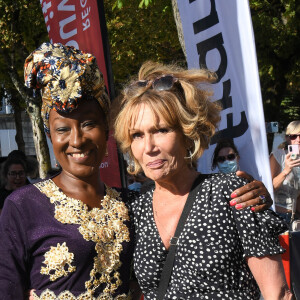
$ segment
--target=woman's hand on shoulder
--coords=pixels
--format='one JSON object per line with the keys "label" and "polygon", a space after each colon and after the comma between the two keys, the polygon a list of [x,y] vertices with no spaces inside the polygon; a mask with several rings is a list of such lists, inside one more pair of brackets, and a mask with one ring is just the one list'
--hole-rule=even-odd
{"label": "woman's hand on shoulder", "polygon": [[254,180],[252,176],[245,172],[241,171],[236,171],[237,176],[247,179],[247,180],[251,182],[247,184],[242,187],[235,190],[231,195],[232,200],[230,201],[230,205],[235,207],[237,209],[243,209],[250,206],[252,211],[256,212],[265,210],[271,207],[273,203],[273,201],[267,189],[264,184],[260,181]]}

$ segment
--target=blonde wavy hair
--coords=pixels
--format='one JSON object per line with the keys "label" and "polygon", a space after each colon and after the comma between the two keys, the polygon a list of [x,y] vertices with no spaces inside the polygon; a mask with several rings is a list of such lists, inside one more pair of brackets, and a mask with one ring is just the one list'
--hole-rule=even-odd
{"label": "blonde wavy hair", "polygon": [[[176,65],[165,65],[149,61],[142,65],[138,74],[138,78],[132,81],[123,89],[122,96],[116,101],[114,101],[112,110],[113,114],[112,118],[114,125],[114,135],[122,151],[129,154],[134,163],[133,168],[128,168],[128,172],[135,175],[141,171],[141,166],[134,157],[131,150],[132,139],[130,135],[130,129],[135,123],[137,119],[141,105],[147,105],[151,110],[157,121],[161,118],[165,121],[168,126],[182,133],[185,137],[187,152],[191,154],[184,159],[195,168],[198,159],[208,147],[211,139],[215,132],[220,119],[220,106],[210,101],[212,92],[207,86],[217,79],[214,73],[204,69],[186,70],[181,68]],[[176,80],[171,89],[159,91],[152,88],[151,82],[155,79],[166,75],[172,75]],[[139,86],[136,81],[145,81],[146,79],[150,82],[144,86]]]}
{"label": "blonde wavy hair", "polygon": [[286,130],[286,135],[295,134],[296,134],[300,133],[300,120],[296,120],[291,122],[290,122],[287,127]]}

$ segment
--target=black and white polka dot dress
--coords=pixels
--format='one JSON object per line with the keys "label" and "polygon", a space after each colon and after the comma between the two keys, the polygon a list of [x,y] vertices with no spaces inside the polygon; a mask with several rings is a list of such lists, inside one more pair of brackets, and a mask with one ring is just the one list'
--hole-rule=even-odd
{"label": "black and white polka dot dress", "polygon": [[[270,210],[260,213],[253,213],[249,208],[239,211],[229,206],[230,196],[233,190],[245,184],[245,181],[233,174],[213,174],[205,175],[205,179],[198,188],[197,197],[180,237],[169,287],[164,299],[259,299],[260,291],[245,261],[245,256],[254,256],[258,257],[283,253],[278,241],[278,234],[284,232],[287,228],[284,222],[276,216],[274,212]],[[153,189],[136,199],[132,206],[134,218],[136,235],[136,243],[134,255],[134,264],[135,274],[138,280],[146,300],[155,300],[161,272],[166,258],[167,252],[160,238],[154,219],[152,204]]]}

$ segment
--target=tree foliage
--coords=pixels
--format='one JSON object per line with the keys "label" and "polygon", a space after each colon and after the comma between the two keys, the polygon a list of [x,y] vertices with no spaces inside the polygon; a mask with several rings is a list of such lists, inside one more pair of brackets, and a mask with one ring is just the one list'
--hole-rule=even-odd
{"label": "tree foliage", "polygon": [[283,128],[291,121],[300,118],[300,57],[299,53],[300,45],[300,37],[299,33],[300,25],[300,3],[296,0],[260,0],[258,1],[250,0],[251,11],[256,43],[257,54],[266,121],[278,121]]}
{"label": "tree foliage", "polygon": [[[296,0],[249,0],[250,4],[255,37],[264,108],[266,121],[279,121],[282,127],[286,126],[291,120],[300,119],[299,103],[300,89],[299,81],[300,39],[299,31],[300,21],[299,15],[300,11],[300,2]],[[162,33],[161,38],[172,37],[172,49],[178,49],[179,44],[171,8],[171,1],[162,1],[161,6],[157,0],[138,0],[134,1],[128,0],[113,0],[113,4],[107,0],[107,11],[110,11],[109,18],[109,31],[113,33],[110,37],[112,44],[112,52],[114,71],[117,81],[122,81],[125,76],[119,76],[119,67],[129,74],[136,71],[135,63],[128,62],[133,59],[142,62],[145,58],[165,61],[178,59],[178,55],[170,53],[168,57],[168,49],[165,58],[155,57],[154,53],[147,53],[147,49],[155,50],[155,42],[159,41],[157,46],[160,50],[159,40],[151,38],[158,32]],[[138,47],[134,46],[130,48],[128,55],[129,61],[125,60],[123,49],[123,40],[118,42],[117,37],[125,35],[129,47],[130,42],[138,43]],[[151,22],[148,15],[142,15],[148,10],[152,13]],[[118,20],[114,25],[113,16],[117,16]],[[166,30],[166,20],[171,23]],[[139,11],[137,7],[143,7]],[[121,56],[116,55],[117,51]],[[114,6],[114,10],[109,9]]]}
{"label": "tree foliage", "polygon": [[[15,111],[15,114],[19,114],[21,109],[25,107],[28,113],[32,123],[36,152],[40,165],[40,176],[44,177],[51,166],[50,163],[49,152],[40,115],[40,100],[39,95],[34,96],[32,91],[26,89],[24,85],[23,72],[24,61],[29,54],[44,41],[49,39],[48,38],[39,0],[0,0],[0,82],[6,92],[11,96],[10,101]],[[20,128],[17,123],[17,141],[18,145],[22,144]]]}
{"label": "tree foliage", "polygon": [[[48,39],[46,28],[41,9],[40,4],[38,0],[0,0],[0,46],[1,52],[0,77],[0,81],[7,84],[11,83],[7,70],[13,66],[22,80],[23,80],[23,67],[25,59],[29,54],[33,50],[40,45],[40,43]],[[7,61],[5,55],[9,55],[12,61]]]}
{"label": "tree foliage", "polygon": [[169,63],[173,61],[181,62],[185,65],[185,59],[179,41],[172,11],[171,0],[160,0],[156,1],[152,0],[151,6],[147,8],[145,6],[141,7],[141,0],[122,1],[122,9],[114,9],[115,0],[104,0],[106,19],[111,49],[111,59],[115,82],[117,89],[121,87],[123,83],[127,81],[131,75],[136,74],[142,63],[147,60],[151,60]]}
{"label": "tree foliage", "polygon": [[[282,126],[286,126],[289,121],[300,118],[299,105],[300,90],[299,77],[299,51],[300,37],[299,32],[300,20],[299,15],[300,7],[299,0],[249,0],[255,36],[258,61],[266,121],[279,121]],[[132,74],[136,74],[141,64],[146,60],[160,61],[166,63],[170,63],[174,61],[186,64],[183,52],[180,45],[173,14],[171,0],[104,0],[105,11],[111,52],[111,58],[116,90],[119,90]],[[5,88],[22,107],[31,108],[36,111],[30,104],[35,106],[38,102],[25,90],[23,82],[23,67],[24,61],[28,54],[43,42],[48,40],[48,37],[39,0],[0,0],[0,83],[4,84]]]}

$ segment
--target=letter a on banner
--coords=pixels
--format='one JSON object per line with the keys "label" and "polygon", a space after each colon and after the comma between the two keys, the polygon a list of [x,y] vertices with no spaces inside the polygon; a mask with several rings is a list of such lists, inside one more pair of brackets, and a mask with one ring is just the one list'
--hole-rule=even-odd
{"label": "letter a on banner", "polygon": [[[111,66],[110,62],[108,42],[106,26],[104,14],[103,1],[99,0],[40,0],[41,5],[50,40],[53,43],[60,43],[71,46],[86,52],[91,53],[96,57],[98,65],[102,73],[111,98],[114,98],[114,93]],[[124,173],[121,167],[122,163],[119,164],[119,160],[117,148],[115,141],[110,133],[108,144],[108,157],[105,157],[101,165],[100,175],[103,181],[110,186],[118,187],[125,186]]]}
{"label": "letter a on banner", "polygon": [[177,3],[182,24],[188,65],[189,68],[207,68],[216,72],[219,80],[213,85],[214,95],[214,101],[218,101],[222,107],[220,129],[213,138],[209,149],[205,151],[198,164],[198,170],[205,173],[210,173],[212,155],[217,142],[221,138],[233,138],[240,154],[240,168],[256,178],[262,180],[270,192],[273,190],[269,163],[265,124],[263,110],[254,39],[249,4],[247,0],[178,0]]}

